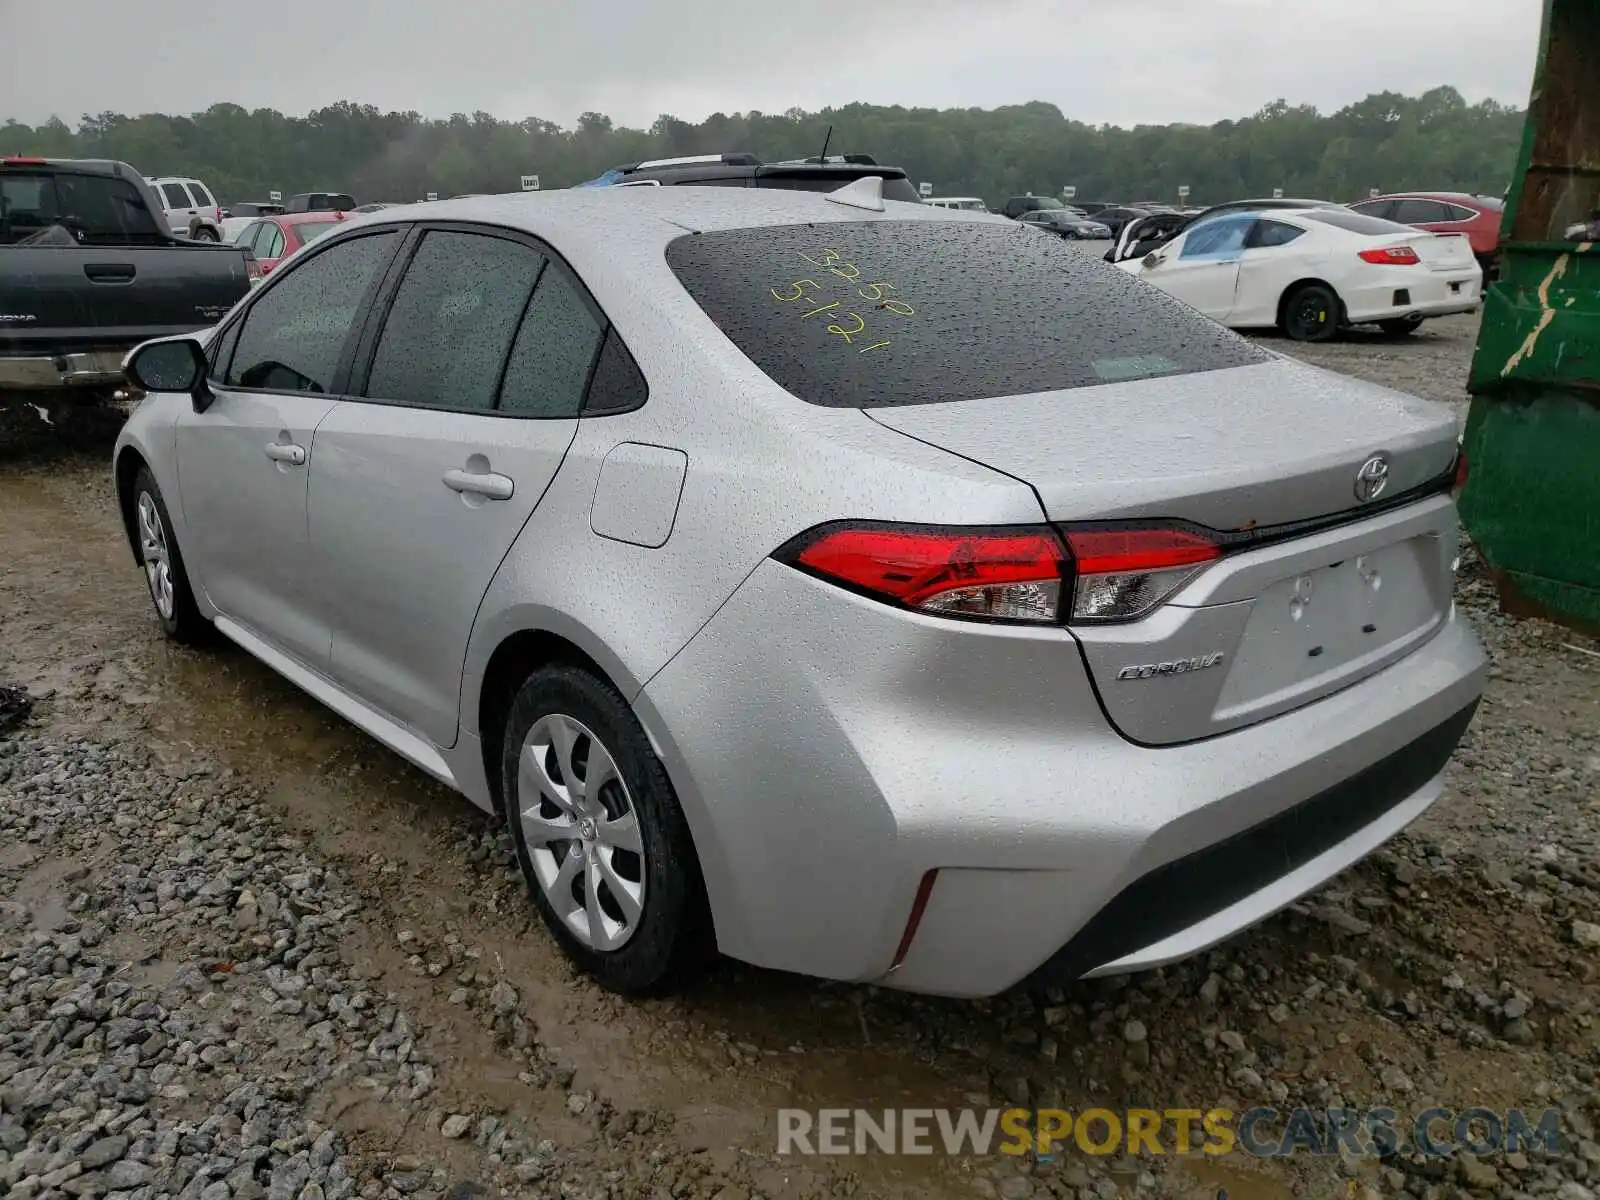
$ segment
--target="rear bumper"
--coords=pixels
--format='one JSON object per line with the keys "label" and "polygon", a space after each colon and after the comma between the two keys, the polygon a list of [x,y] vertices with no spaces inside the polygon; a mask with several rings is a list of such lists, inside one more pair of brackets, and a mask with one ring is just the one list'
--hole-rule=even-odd
{"label": "rear bumper", "polygon": [[[1439,793],[1437,777],[1482,691],[1488,664],[1474,635],[1453,612],[1429,641],[1400,662],[1317,702],[1231,733],[1157,750],[1134,745],[1111,730],[1090,686],[1077,644],[1066,631],[980,626],[901,613],[767,561],[634,701],[690,819],[723,951],[757,965],[931,993],[976,997],[1003,991],[1048,963],[1057,975],[1131,969],[1185,956],[1256,922],[1358,859],[1421,813]],[[901,963],[890,972],[923,877],[937,872],[920,925]],[[1274,845],[1280,855],[1267,878],[1236,865]]]}
{"label": "rear bumper", "polygon": [[1423,813],[1440,794],[1440,776],[1478,707],[1477,700],[1388,757],[1250,829],[1154,869],[1124,888],[1035,973],[1040,980],[1117,973],[1154,967],[1192,955],[1275,912],[1371,852]]}
{"label": "rear bumper", "polygon": [[1482,269],[1474,265],[1457,271],[1437,272],[1415,267],[1384,267],[1381,277],[1341,296],[1349,322],[1359,323],[1402,318],[1413,315],[1432,317],[1476,311],[1482,299]]}
{"label": "rear bumper", "polygon": [[125,381],[121,365],[131,345],[121,349],[106,349],[50,356],[0,357],[0,388],[34,390],[119,385]]}

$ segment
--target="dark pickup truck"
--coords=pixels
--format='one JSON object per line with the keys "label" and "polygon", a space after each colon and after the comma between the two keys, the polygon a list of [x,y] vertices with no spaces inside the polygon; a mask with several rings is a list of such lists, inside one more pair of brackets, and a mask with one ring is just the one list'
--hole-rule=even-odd
{"label": "dark pickup truck", "polygon": [[61,398],[98,398],[123,383],[122,356],[146,339],[196,331],[213,325],[250,289],[252,261],[240,247],[194,242],[172,236],[142,176],[126,163],[97,160],[54,160],[0,156],[0,391],[47,391]]}

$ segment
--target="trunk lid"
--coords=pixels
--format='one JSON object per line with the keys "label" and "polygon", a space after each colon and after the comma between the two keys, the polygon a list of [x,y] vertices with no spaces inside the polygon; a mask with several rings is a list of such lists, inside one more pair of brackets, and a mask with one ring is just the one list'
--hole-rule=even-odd
{"label": "trunk lid", "polygon": [[1476,261],[1469,239],[1464,234],[1446,233],[1427,233],[1407,239],[1427,269],[1438,272],[1460,271],[1472,267]]}
{"label": "trunk lid", "polygon": [[[1449,470],[1457,450],[1457,422],[1439,405],[1280,358],[1266,364],[1012,398],[868,410],[872,420],[1031,484],[1048,518],[1060,524],[1126,518],[1193,523],[1230,534],[1344,517],[1334,526],[1236,549],[1208,566],[1152,614],[1131,623],[1072,627],[1109,719],[1127,738],[1161,746],[1207,737],[1288,711],[1365,678],[1417,649],[1450,618],[1456,535],[1454,505],[1443,494],[1384,511],[1384,502],[1436,480]],[[1373,505],[1357,498],[1357,472],[1377,454],[1388,461],[1386,484]]]}
{"label": "trunk lid", "polygon": [[1225,531],[1291,523],[1356,509],[1355,473],[1371,454],[1388,456],[1387,498],[1447,472],[1456,453],[1457,425],[1448,410],[1415,397],[1281,358],[1262,364],[1006,398],[868,409],[869,416],[890,428],[1006,473],[1033,486],[1051,520],[1072,521],[1141,517],[1182,519]]}

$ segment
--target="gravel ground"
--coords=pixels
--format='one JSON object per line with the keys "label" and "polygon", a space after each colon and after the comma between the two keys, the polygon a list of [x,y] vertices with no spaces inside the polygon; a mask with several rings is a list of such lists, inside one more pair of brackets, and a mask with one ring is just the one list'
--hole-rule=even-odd
{"label": "gravel ground", "polygon": [[[75,1197],[313,1200],[355,1196],[754,1199],[758,1197],[1198,1197],[1381,1196],[1594,1199],[1600,1184],[1600,657],[1593,643],[1541,622],[1508,623],[1468,555],[1458,599],[1495,656],[1494,678],[1439,804],[1409,832],[1302,904],[1198,960],[1158,972],[976,1003],[943,1002],[726,966],[684,998],[628,1005],[572,975],[533,916],[505,838],[493,824],[235,649],[181,650],[161,640],[117,525],[103,459],[64,454],[15,460],[0,477],[6,568],[0,579],[0,682],[29,688],[33,713],[0,738],[0,1193],[35,1200]],[[1379,1105],[1562,1109],[1558,1153],[1441,1161],[1116,1159],[776,1158],[776,1107],[984,1107],[1011,1103],[1071,1108]],[[1458,404],[1475,322],[1438,321],[1410,340],[1365,338],[1314,349],[1267,343],[1340,370]]]}

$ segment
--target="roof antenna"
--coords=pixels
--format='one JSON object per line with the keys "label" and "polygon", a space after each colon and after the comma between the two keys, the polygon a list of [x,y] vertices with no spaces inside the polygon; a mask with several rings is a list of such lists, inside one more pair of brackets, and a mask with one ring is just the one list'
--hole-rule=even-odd
{"label": "roof antenna", "polygon": [[828,127],[821,153],[818,160],[819,164],[825,164],[827,160],[827,150],[831,141],[833,127],[831,123]]}

